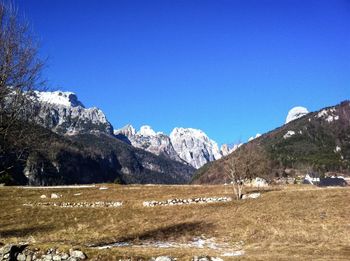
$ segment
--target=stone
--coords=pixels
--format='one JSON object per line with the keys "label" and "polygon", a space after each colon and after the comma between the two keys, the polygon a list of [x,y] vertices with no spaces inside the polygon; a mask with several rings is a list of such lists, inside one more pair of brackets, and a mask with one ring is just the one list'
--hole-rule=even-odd
{"label": "stone", "polygon": [[22,253],[19,253],[17,256],[17,260],[20,261],[26,261],[26,255]]}
{"label": "stone", "polygon": [[53,260],[52,257],[52,255],[50,254],[46,254],[48,255],[43,255],[41,258],[45,261],[49,261]]}
{"label": "stone", "polygon": [[46,199],[48,197],[45,195],[41,195],[40,198],[42,199]]}
{"label": "stone", "polygon": [[252,194],[248,194],[242,195],[242,199],[255,199],[261,196],[261,193],[250,193]]}
{"label": "stone", "polygon": [[77,259],[82,259],[80,260],[86,259],[86,255],[81,251],[80,250],[76,250],[70,249],[69,252],[70,256]]}
{"label": "stone", "polygon": [[10,253],[12,248],[13,248],[13,245],[9,244],[10,245],[6,245],[0,249],[0,254],[4,255]]}
{"label": "stone", "polygon": [[171,258],[173,257],[165,256],[160,256],[156,258],[155,261],[173,261],[176,259]]}
{"label": "stone", "polygon": [[210,257],[205,256],[201,256],[197,257],[199,256],[194,256],[192,260],[193,261],[210,261]]}
{"label": "stone", "polygon": [[62,253],[61,258],[63,260],[67,260],[69,257],[70,256],[66,253]]}
{"label": "stone", "polygon": [[54,193],[51,194],[51,199],[57,199],[61,197],[61,195]]}
{"label": "stone", "polygon": [[63,258],[59,255],[54,255],[52,258],[53,261],[61,261],[62,259]]}
{"label": "stone", "polygon": [[211,259],[210,257],[211,261],[223,261],[223,259],[218,257],[211,257]]}

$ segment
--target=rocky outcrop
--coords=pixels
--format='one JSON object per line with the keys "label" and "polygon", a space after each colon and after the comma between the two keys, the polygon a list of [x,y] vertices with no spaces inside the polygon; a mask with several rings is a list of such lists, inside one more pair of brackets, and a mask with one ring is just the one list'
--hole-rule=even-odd
{"label": "rocky outcrop", "polygon": [[110,134],[112,133],[113,129],[112,125],[108,121],[104,113],[99,109],[95,107],[89,108],[85,108],[74,93],[70,92],[54,91],[56,92],[39,92],[37,91],[31,94],[31,98],[34,102],[35,116],[34,121],[38,124],[59,134],[73,135],[78,133],[91,132],[102,132]]}
{"label": "rocky outcrop", "polygon": [[142,126],[139,131],[136,132],[135,128],[130,125],[128,125],[120,129],[114,130],[114,134],[118,138],[138,148],[143,149],[157,155],[161,155],[177,161],[189,164],[195,168],[199,168],[210,161],[216,160],[232,152],[226,144],[222,151],[218,148],[217,143],[210,139],[208,137],[203,131],[190,128],[175,128],[169,136],[161,132],[155,132],[149,125]]}
{"label": "rocky outcrop", "polygon": [[217,143],[210,139],[203,131],[195,129],[189,128],[175,128],[170,135],[170,139],[176,152],[178,153],[179,157],[190,164],[195,168],[199,168],[208,162],[216,160],[222,157],[222,155],[218,147]]}
{"label": "rocky outcrop", "polygon": [[118,130],[114,130],[114,134],[118,138],[128,143],[137,148],[143,149],[156,155],[164,156],[173,160],[185,163],[178,155],[174,149],[170,139],[168,136],[160,132],[155,132],[149,125],[142,126],[138,132],[130,125],[128,125]]}

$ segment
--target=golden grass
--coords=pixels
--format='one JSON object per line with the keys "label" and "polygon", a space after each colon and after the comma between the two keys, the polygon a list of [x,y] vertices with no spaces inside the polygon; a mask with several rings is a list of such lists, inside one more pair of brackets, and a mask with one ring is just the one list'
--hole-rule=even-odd
{"label": "golden grass", "polygon": [[[107,185],[109,190],[100,190],[96,188],[61,189],[28,189],[9,187],[0,187],[0,243],[27,241],[42,248],[56,246],[64,249],[73,246],[81,247],[90,257],[98,257],[103,260],[116,260],[120,257],[148,257],[167,254],[188,261],[193,255],[204,255],[221,256],[222,250],[181,248],[166,249],[126,247],[103,250],[88,248],[87,244],[99,244],[126,240],[136,242],[163,240],[185,243],[195,237],[214,238],[218,242],[228,243],[230,248],[238,250],[242,240],[242,247],[246,255],[230,259],[239,260],[348,260],[350,256],[350,188],[321,189],[310,186],[292,186],[268,188],[259,199],[200,205],[177,206],[146,208],[141,206],[144,200],[163,200],[173,198],[186,198],[216,196],[230,196],[232,192],[229,187],[219,186],[129,186]],[[119,208],[83,208],[33,207],[23,206],[23,203],[49,201],[66,202],[123,201],[124,205]],[[40,194],[61,193],[61,199],[40,199]],[[83,193],[79,196],[74,196],[75,193]]]}

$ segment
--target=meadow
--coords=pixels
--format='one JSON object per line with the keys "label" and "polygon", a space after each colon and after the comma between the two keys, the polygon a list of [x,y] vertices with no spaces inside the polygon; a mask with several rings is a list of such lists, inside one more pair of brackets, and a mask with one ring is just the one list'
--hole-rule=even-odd
{"label": "meadow", "polygon": [[[143,207],[144,201],[180,198],[212,197],[233,196],[230,186],[218,186],[190,185],[186,186],[146,185],[131,185],[127,186],[104,184],[86,188],[46,188],[0,187],[0,244],[28,242],[30,247],[44,249],[55,247],[63,250],[76,247],[84,251],[90,259],[109,260],[117,260],[131,258],[135,260],[139,258],[148,259],[155,256],[168,255],[181,260],[190,260],[194,256],[208,255],[222,258],[224,260],[349,260],[350,254],[350,188],[322,188],[306,185],[277,186],[263,189],[259,198],[228,202],[171,206]],[[37,205],[38,203],[87,202],[124,202],[121,207],[71,208]],[[110,248],[97,248],[117,242],[128,243],[122,246]],[[51,192],[63,196],[57,199],[50,199]],[[247,192],[256,192],[251,187]],[[231,253],[242,253],[232,257]],[[40,198],[44,194],[49,198]],[[100,187],[108,188],[101,191]]]}

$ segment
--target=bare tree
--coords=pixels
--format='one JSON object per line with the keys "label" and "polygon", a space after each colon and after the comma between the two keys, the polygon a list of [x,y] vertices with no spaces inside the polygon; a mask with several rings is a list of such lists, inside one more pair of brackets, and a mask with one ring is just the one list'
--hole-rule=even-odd
{"label": "bare tree", "polygon": [[249,180],[250,181],[254,178],[258,177],[265,178],[269,176],[271,171],[270,161],[266,156],[266,152],[259,146],[258,146],[253,143],[248,143],[239,148],[228,157],[226,163],[225,168],[225,172],[227,177],[231,182],[233,189],[234,194],[237,200],[241,199],[243,192],[245,182]]}
{"label": "bare tree", "polygon": [[[36,89],[40,89],[44,83],[41,79],[41,74],[44,63],[38,56],[38,45],[33,36],[29,28],[28,23],[22,22],[15,8],[11,5],[0,1],[0,164],[0,175],[13,167],[12,164],[7,164],[8,160],[6,152],[12,147],[19,143],[30,134],[30,130],[25,130],[23,126],[18,125],[19,120],[24,121],[31,118],[29,114],[33,113],[30,99],[27,94]],[[16,159],[20,159],[22,155],[22,151],[16,154]],[[11,134],[17,136],[9,142]]]}

